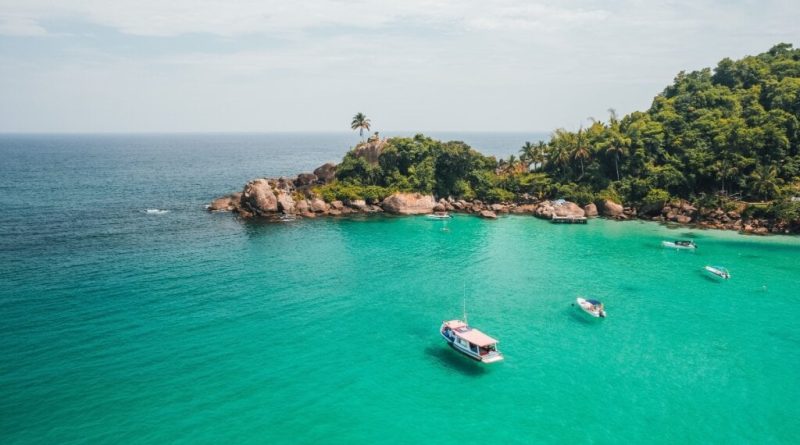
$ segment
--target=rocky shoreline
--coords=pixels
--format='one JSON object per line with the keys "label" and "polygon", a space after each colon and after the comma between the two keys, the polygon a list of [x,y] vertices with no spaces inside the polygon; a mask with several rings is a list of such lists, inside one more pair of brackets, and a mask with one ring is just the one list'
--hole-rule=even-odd
{"label": "rocky shoreline", "polygon": [[503,214],[527,214],[544,219],[551,219],[555,216],[568,218],[601,217],[617,220],[644,220],[676,224],[706,229],[736,230],[742,233],[762,235],[797,233],[798,228],[781,222],[762,219],[747,219],[742,217],[742,209],[731,210],[698,208],[685,201],[665,204],[661,209],[648,209],[644,211],[607,200],[589,204],[583,207],[568,201],[537,200],[533,197],[523,196],[521,201],[510,203],[488,203],[477,200],[469,201],[450,197],[437,199],[431,195],[397,192],[379,201],[371,201],[362,199],[325,201],[314,191],[314,187],[328,184],[334,180],[336,165],[328,162],[310,173],[302,173],[293,178],[260,178],[249,181],[242,191],[215,199],[207,208],[214,212],[224,211],[236,213],[243,218],[260,218],[277,221],[289,218],[335,217],[362,214],[373,214],[414,215],[441,212],[466,213],[492,220]]}

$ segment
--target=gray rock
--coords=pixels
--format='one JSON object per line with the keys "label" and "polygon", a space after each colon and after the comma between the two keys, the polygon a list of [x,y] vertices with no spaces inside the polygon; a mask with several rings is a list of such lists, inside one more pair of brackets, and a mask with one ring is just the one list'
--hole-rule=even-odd
{"label": "gray rock", "polygon": [[336,169],[336,165],[332,163],[326,163],[314,170],[313,174],[316,176],[318,181],[324,184],[330,183],[335,177]]}

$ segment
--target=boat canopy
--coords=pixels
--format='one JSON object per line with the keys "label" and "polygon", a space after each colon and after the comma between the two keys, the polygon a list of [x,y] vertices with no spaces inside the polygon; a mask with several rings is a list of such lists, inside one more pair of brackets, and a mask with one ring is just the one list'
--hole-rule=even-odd
{"label": "boat canopy", "polygon": [[587,299],[586,301],[591,304],[594,305],[600,305],[601,303],[600,301],[592,299]]}
{"label": "boat canopy", "polygon": [[467,327],[459,330],[454,331],[457,336],[479,347],[485,347],[493,345],[499,342],[495,339],[487,335],[476,329]]}

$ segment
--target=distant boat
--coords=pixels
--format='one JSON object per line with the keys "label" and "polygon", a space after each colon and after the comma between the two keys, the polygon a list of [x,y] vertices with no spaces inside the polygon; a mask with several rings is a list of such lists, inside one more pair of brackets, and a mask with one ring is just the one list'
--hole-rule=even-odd
{"label": "distant boat", "polygon": [[704,270],[713,275],[726,280],[731,278],[730,272],[724,267],[720,266],[712,266],[708,265],[704,267]]}
{"label": "distant boat", "polygon": [[452,217],[446,212],[435,212],[435,213],[427,215],[427,218],[432,219],[449,219]]}
{"label": "distant boat", "polygon": [[600,301],[592,299],[586,299],[579,297],[576,300],[579,307],[586,313],[596,318],[606,318],[606,313],[603,305]]}
{"label": "distant boat", "polygon": [[459,320],[452,320],[448,321],[443,321],[439,332],[451,348],[475,360],[485,363],[492,363],[503,360],[503,354],[497,350],[497,340],[470,326],[465,321]]}
{"label": "distant boat", "polygon": [[679,249],[689,249],[693,250],[697,248],[697,245],[693,241],[681,240],[677,240],[675,241],[662,241],[662,246],[665,247]]}

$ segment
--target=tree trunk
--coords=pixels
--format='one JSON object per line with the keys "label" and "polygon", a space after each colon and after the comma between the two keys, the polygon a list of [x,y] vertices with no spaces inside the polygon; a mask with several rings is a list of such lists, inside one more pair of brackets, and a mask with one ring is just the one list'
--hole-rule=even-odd
{"label": "tree trunk", "polygon": [[619,156],[617,153],[615,156],[615,168],[616,172],[617,180],[620,181],[620,177],[618,165]]}

